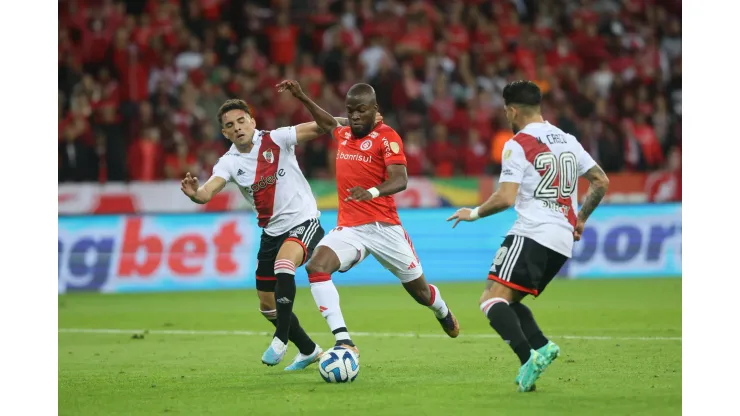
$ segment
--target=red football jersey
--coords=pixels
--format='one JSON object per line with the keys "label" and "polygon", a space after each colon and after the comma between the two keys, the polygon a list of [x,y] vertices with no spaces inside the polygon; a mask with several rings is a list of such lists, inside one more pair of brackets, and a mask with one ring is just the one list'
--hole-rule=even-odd
{"label": "red football jersey", "polygon": [[390,127],[381,122],[377,124],[369,134],[362,138],[354,138],[350,127],[339,126],[333,130],[332,135],[337,142],[336,171],[336,177],[338,196],[338,226],[354,226],[377,222],[397,225],[401,224],[393,196],[381,196],[368,201],[344,201],[349,195],[348,189],[358,186],[367,189],[377,186],[388,179],[387,166],[395,164],[407,165],[403,149],[403,144],[398,134]]}

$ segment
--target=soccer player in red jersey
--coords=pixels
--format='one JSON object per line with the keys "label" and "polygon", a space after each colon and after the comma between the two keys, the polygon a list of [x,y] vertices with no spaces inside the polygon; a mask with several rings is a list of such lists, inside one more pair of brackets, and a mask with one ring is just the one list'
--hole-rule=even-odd
{"label": "soccer player in red jersey", "polygon": [[337,226],[321,240],[306,267],[313,297],[335,336],[336,345],[357,349],[351,339],[340,308],[338,292],[331,279],[331,274],[337,271],[345,272],[371,254],[400,280],[407,292],[419,303],[432,309],[445,332],[454,339],[459,333],[459,324],[442,298],[438,288],[427,283],[424,277],[421,264],[415,252],[410,238],[402,227],[392,195],[406,189],[408,179],[402,141],[394,130],[382,122],[376,122],[378,107],[374,89],[366,84],[355,84],[347,93],[346,98],[349,126],[341,126],[335,119],[306,96],[297,82],[290,80],[279,84],[279,91],[288,90],[306,106],[321,129],[332,132],[333,138],[338,141],[336,176],[339,201]]}

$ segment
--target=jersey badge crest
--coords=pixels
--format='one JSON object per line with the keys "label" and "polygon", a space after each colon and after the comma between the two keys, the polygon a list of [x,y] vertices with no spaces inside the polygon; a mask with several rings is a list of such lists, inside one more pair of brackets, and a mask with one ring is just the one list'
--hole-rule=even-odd
{"label": "jersey badge crest", "polygon": [[273,163],[274,161],[274,157],[271,149],[265,150],[262,154],[265,160],[269,163]]}
{"label": "jersey badge crest", "polygon": [[363,141],[360,147],[361,149],[361,150],[365,151],[369,150],[372,146],[372,141],[368,139],[368,140]]}
{"label": "jersey badge crest", "polygon": [[393,153],[398,154],[400,150],[398,143],[394,142],[390,142],[390,147],[393,152]]}

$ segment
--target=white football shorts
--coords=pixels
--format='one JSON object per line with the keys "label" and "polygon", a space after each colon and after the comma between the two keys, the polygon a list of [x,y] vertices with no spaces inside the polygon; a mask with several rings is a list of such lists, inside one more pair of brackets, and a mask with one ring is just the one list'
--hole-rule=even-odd
{"label": "white football shorts", "polygon": [[411,240],[402,226],[379,223],[372,223],[351,227],[337,227],[333,229],[319,242],[317,247],[326,246],[336,253],[340,261],[340,272],[345,272],[365,259],[371,253],[379,263],[394,274],[403,283],[410,282],[420,277],[423,273],[422,267],[413,247]]}

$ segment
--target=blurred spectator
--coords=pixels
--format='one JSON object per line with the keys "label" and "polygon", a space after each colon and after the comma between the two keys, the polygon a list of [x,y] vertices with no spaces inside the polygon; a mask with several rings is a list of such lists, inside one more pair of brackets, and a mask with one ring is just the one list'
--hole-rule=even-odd
{"label": "blurred spectator", "polygon": [[426,175],[429,171],[429,163],[427,157],[424,152],[422,138],[422,132],[418,130],[412,130],[406,136],[404,142],[404,151],[407,161],[407,172],[409,176],[419,176]]}
{"label": "blurred spectator", "polygon": [[[273,86],[283,78],[296,78],[319,104],[336,116],[344,114],[343,96],[352,84],[365,81],[375,87],[382,116],[404,137],[410,175],[479,175],[500,169],[502,145],[513,135],[503,115],[502,89],[510,80],[531,78],[543,91],[543,117],[576,136],[607,171],[665,171],[681,156],[682,36],[680,1],[558,0],[543,2],[315,0],[293,1],[154,0],[137,2],[60,0],[58,41],[59,137],[60,181],[91,181],[158,180],[197,168],[201,176],[211,168],[215,157],[228,147],[215,114],[225,98],[240,97],[250,102],[262,130],[308,121],[310,114],[291,97],[277,94]],[[307,176],[326,177],[333,173],[336,144],[328,135],[296,150]]]}
{"label": "blurred spectator", "polygon": [[79,125],[68,125],[64,130],[62,136],[62,140],[59,144],[59,169],[58,176],[60,182],[87,182],[97,180],[97,172],[98,164],[93,149],[79,140],[81,130]]}
{"label": "blurred spectator", "polygon": [[187,143],[181,141],[175,144],[175,152],[170,154],[166,155],[164,169],[166,179],[176,179],[184,177],[187,172],[194,173],[198,171],[196,158],[193,154],[189,152]]}
{"label": "blurred spectator", "polygon": [[462,161],[462,174],[466,176],[480,176],[484,174],[490,160],[488,151],[479,134],[476,130],[470,130],[467,139],[467,143],[462,146],[460,150]]}
{"label": "blurred spectator", "polygon": [[427,156],[433,167],[434,175],[440,177],[448,177],[453,176],[458,155],[453,144],[449,142],[448,131],[444,124],[436,124],[432,130],[432,142],[427,145]]}

